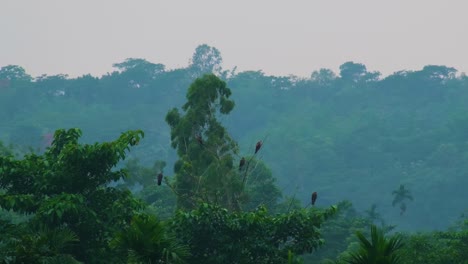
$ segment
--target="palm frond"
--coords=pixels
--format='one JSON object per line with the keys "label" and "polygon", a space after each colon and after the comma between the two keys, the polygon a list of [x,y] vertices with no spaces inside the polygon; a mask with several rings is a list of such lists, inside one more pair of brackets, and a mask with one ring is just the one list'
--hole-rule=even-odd
{"label": "palm frond", "polygon": [[398,235],[393,236],[389,239],[385,238],[383,231],[378,228],[374,225],[371,225],[371,238],[370,242],[360,231],[356,232],[356,235],[359,240],[360,244],[360,248],[355,252],[350,253],[349,258],[345,261],[350,264],[370,264],[375,263],[396,264],[400,264],[400,258],[397,251],[403,247],[402,238]]}

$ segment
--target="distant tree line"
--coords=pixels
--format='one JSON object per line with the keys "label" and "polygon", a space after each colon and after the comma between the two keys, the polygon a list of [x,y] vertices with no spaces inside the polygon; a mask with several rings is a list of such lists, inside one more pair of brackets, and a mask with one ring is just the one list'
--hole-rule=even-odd
{"label": "distant tree line", "polygon": [[[185,91],[195,79],[210,71],[228,84],[236,107],[230,114],[218,118],[239,144],[240,156],[251,155],[244,150],[251,149],[258,140],[265,138],[270,151],[261,152],[257,158],[267,163],[282,192],[299,198],[304,205],[308,202],[311,188],[320,193],[322,203],[329,205],[348,198],[361,211],[376,202],[385,218],[405,229],[422,229],[445,228],[456,219],[465,205],[468,167],[466,161],[468,157],[468,78],[451,67],[431,65],[415,71],[400,71],[383,78],[379,72],[368,71],[364,64],[353,62],[344,62],[336,73],[328,69],[315,70],[307,79],[294,76],[269,76],[260,71],[239,72],[223,69],[221,53],[215,48],[204,44],[196,48],[188,66],[169,70],[163,64],[150,62],[144,59],[132,58],[114,64],[115,71],[99,77],[88,75],[70,79],[66,74],[32,77],[20,66],[10,65],[0,68],[0,139],[7,145],[11,143],[25,150],[44,151],[49,137],[56,129],[66,127],[79,127],[84,131],[83,142],[108,141],[126,130],[143,129],[147,139],[130,154],[132,158],[138,158],[144,166],[151,166],[155,158],[167,162],[166,173],[172,173],[178,157],[170,145],[170,130],[164,119],[169,108],[182,107],[185,101]],[[392,191],[402,184],[411,189],[415,198],[402,218],[398,209],[392,206]]]}

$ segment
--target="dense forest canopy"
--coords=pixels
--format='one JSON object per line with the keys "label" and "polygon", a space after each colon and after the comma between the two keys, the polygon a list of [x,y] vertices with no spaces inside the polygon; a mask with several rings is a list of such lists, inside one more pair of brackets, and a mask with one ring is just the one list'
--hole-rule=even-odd
{"label": "dense forest canopy", "polygon": [[114,64],[115,71],[99,77],[89,75],[73,78],[63,75],[31,77],[21,66],[9,65],[0,68],[0,244],[0,263],[336,263],[423,264],[466,263],[468,242],[468,221],[462,213],[467,209],[468,107],[468,78],[450,67],[429,65],[418,71],[402,71],[383,78],[379,72],[369,72],[362,63],[344,62],[336,73],[328,69],[315,70],[308,79],[291,76],[267,76],[260,71],[239,72],[223,69],[220,51],[207,45],[199,45],[186,68],[167,70],[164,65],[137,58]]}
{"label": "dense forest canopy", "polygon": [[[116,70],[103,76],[86,75],[70,79],[66,74],[31,76],[19,65],[5,65],[0,70],[0,139],[6,145],[13,144],[16,149],[33,150],[42,153],[48,145],[55,130],[61,128],[79,127],[84,131],[82,141],[89,143],[112,140],[123,131],[141,129],[147,135],[129,156],[150,167],[156,159],[167,162],[165,173],[172,174],[177,155],[171,144],[170,128],[164,119],[169,109],[183,106],[187,89],[195,78],[211,71],[225,81],[231,90],[235,107],[230,114],[216,116],[238,143],[240,156],[248,155],[258,140],[264,140],[264,148],[257,158],[268,165],[282,192],[292,196],[307,204],[312,190],[319,192],[321,205],[331,205],[345,199],[350,200],[358,210],[363,211],[376,204],[384,218],[402,230],[422,230],[443,229],[455,221],[467,207],[468,165],[468,77],[447,66],[429,65],[418,71],[401,71],[385,77],[378,72],[368,71],[365,65],[355,62],[344,62],[337,73],[324,68],[313,72],[308,79],[294,76],[268,76],[260,71],[237,72],[233,69],[223,69],[221,55],[216,48],[201,44],[195,51],[188,67],[168,70],[163,64],[150,62],[141,58],[131,58],[113,65]],[[407,212],[401,216],[398,208],[392,206],[392,193],[401,183],[411,190],[414,200],[407,203]]]}

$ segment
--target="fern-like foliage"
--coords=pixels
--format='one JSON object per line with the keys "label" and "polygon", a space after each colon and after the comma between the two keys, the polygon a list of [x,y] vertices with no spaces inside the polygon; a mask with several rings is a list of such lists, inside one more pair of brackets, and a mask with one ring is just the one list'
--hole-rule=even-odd
{"label": "fern-like foliage", "polygon": [[347,263],[352,264],[398,264],[402,263],[397,251],[403,247],[402,239],[398,234],[388,239],[384,235],[383,231],[379,229],[375,225],[371,225],[371,238],[370,242],[360,231],[356,232],[356,236],[358,237],[359,241],[360,247],[357,252],[351,253]]}

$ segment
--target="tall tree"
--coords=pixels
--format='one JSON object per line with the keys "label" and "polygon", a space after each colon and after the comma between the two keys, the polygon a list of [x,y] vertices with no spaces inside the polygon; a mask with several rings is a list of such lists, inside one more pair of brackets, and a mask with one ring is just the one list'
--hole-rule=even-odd
{"label": "tall tree", "polygon": [[202,44],[197,47],[192,57],[190,67],[189,67],[192,72],[193,76],[198,77],[204,74],[211,73],[221,74],[222,68],[221,64],[222,62],[222,58],[219,50],[206,44]]}
{"label": "tall tree", "polygon": [[128,82],[128,85],[132,88],[141,88],[150,84],[151,81],[158,75],[165,72],[165,66],[162,64],[156,64],[146,61],[148,60],[137,58],[127,58],[124,62],[118,63],[113,64],[113,67],[117,68],[121,73],[123,77],[124,81]]}
{"label": "tall tree", "polygon": [[176,176],[174,189],[178,197],[178,208],[194,208],[198,201],[209,202],[222,205],[230,209],[238,208],[237,199],[240,192],[241,182],[237,167],[234,163],[234,159],[238,152],[238,145],[229,135],[226,130],[218,120],[218,116],[228,114],[234,108],[234,102],[229,99],[231,92],[224,82],[211,73],[195,80],[187,92],[187,101],[182,108],[185,112],[182,116],[176,108],[172,109],[166,116],[166,120],[171,129],[171,135],[172,147],[176,149],[179,159],[175,164],[174,168]]}
{"label": "tall tree", "polygon": [[334,83],[332,82],[337,79],[337,77],[335,73],[332,70],[324,68],[322,68],[318,71],[314,71],[311,75],[311,80],[321,86],[330,86]]}
{"label": "tall tree", "polygon": [[350,61],[343,64],[339,67],[341,79],[348,82],[362,82],[373,81],[377,80],[381,73],[377,72],[368,72],[366,66],[363,64],[359,63],[355,63],[351,61]]}
{"label": "tall tree", "polygon": [[82,145],[78,143],[81,133],[80,129],[56,130],[51,147],[42,155],[28,154],[22,159],[18,160],[11,156],[0,157],[0,189],[4,189],[0,196],[0,207],[7,210],[12,210],[17,213],[31,214],[33,216],[24,224],[31,227],[44,227],[51,229],[66,227],[77,236],[79,243],[74,245],[70,252],[77,260],[89,263],[100,263],[103,258],[113,258],[108,247],[108,242],[114,232],[118,231],[128,225],[133,214],[142,207],[141,203],[133,198],[129,191],[119,190],[108,185],[112,182],[118,180],[125,176],[125,170],[113,170],[119,161],[125,158],[127,149],[138,143],[143,135],[143,131],[132,131],[124,133],[117,140],[100,144]]}
{"label": "tall tree", "polygon": [[28,74],[26,72],[24,68],[20,66],[16,65],[6,65],[8,66],[1,67],[0,70],[0,80],[5,79],[13,81],[31,81],[32,77]]}

